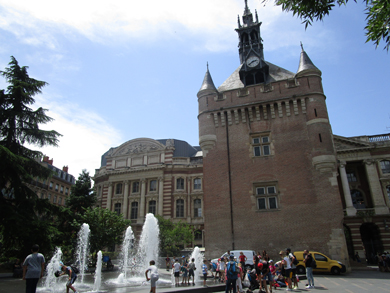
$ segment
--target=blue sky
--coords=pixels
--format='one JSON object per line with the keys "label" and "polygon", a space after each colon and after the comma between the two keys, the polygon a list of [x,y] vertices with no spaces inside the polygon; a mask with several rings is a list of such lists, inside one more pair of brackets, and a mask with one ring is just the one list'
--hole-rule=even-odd
{"label": "blue sky", "polygon": [[[66,1],[32,0],[0,0],[0,69],[4,70],[13,55],[21,65],[29,66],[29,76],[50,83],[36,99],[36,105],[49,109],[48,115],[56,120],[41,128],[54,129],[63,134],[58,148],[43,148],[43,152],[54,160],[54,166],[61,167],[68,164],[70,173],[77,177],[83,168],[93,175],[95,169],[100,167],[100,157],[107,150],[134,138],[147,137],[156,139],[171,138],[184,140],[198,146],[197,94],[204,77],[207,61],[214,82],[217,87],[239,66],[237,33],[233,30],[237,27],[237,15],[243,16],[244,0],[148,1],[120,0],[104,1],[70,0]],[[345,7],[336,8],[323,22],[316,22],[306,30],[299,20],[290,13],[285,13],[271,1],[264,6],[260,1],[249,0],[248,5],[252,12],[258,11],[266,60],[293,72],[297,71],[302,43],[314,64],[321,70],[331,124],[334,134],[345,136],[374,135],[390,132],[390,121],[387,101],[390,90],[389,56],[382,43],[378,49],[371,43],[365,43],[365,17],[363,4],[351,2]],[[6,88],[5,79],[0,79],[0,88]]]}

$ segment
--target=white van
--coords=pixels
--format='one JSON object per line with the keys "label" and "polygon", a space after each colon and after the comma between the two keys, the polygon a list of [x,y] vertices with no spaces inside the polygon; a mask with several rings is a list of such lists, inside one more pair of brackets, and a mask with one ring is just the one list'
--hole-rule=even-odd
{"label": "white van", "polygon": [[[245,267],[248,268],[248,267],[253,268],[254,263],[253,262],[253,258],[256,254],[256,252],[252,250],[231,250],[230,253],[231,255],[232,253],[237,260],[237,262],[239,262],[239,258],[240,252],[244,252],[243,253],[247,258],[246,262],[245,263]],[[226,252],[220,256],[221,260],[226,255],[229,261],[229,256],[227,252]],[[215,262],[216,263],[218,262],[218,258],[214,259],[212,259],[211,262]]]}

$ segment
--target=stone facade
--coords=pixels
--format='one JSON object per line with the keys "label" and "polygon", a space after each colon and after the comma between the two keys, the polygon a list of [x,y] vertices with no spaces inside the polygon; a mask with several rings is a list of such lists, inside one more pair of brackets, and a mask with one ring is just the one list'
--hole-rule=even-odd
{"label": "stone facade", "polygon": [[390,204],[390,137],[388,133],[384,135],[353,137],[348,138],[339,136],[334,136],[334,140],[339,164],[339,175],[338,179],[340,192],[345,215],[344,220],[344,228],[347,241],[349,254],[352,257],[357,251],[362,259],[366,257],[370,263],[375,263],[375,255],[381,252],[390,250],[390,232],[389,228],[390,218],[389,210]]}
{"label": "stone facade", "polygon": [[75,184],[75,180],[74,176],[68,173],[68,167],[64,166],[61,170],[53,165],[53,159],[50,160],[48,156],[44,156],[41,162],[42,165],[48,168],[54,172],[53,176],[45,180],[36,180],[32,181],[29,185],[32,190],[34,190],[39,197],[42,198],[48,199],[52,204],[56,205],[65,206],[65,202],[67,198],[71,192],[71,187]]}
{"label": "stone facade", "polygon": [[123,215],[125,219],[132,219],[132,228],[136,236],[140,235],[145,216],[149,212],[177,222],[184,221],[190,224],[194,230],[195,240],[190,247],[197,246],[204,247],[203,236],[204,221],[203,210],[203,169],[201,152],[199,147],[192,147],[186,142],[172,139],[164,140],[156,140],[145,138],[137,138],[129,141],[116,148],[112,148],[102,156],[102,163],[100,168],[96,170],[94,178],[98,199],[98,206],[109,209]]}

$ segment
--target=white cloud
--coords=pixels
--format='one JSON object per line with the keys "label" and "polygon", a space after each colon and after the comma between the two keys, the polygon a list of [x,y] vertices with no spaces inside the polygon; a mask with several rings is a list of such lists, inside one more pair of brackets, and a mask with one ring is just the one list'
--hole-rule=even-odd
{"label": "white cloud", "polygon": [[[104,43],[108,45],[131,41],[134,38],[141,39],[145,42],[152,43],[162,40],[196,38],[197,42],[191,42],[194,48],[202,47],[211,51],[229,50],[236,41],[231,35],[233,30],[237,25],[237,13],[241,17],[244,10],[244,0],[201,0],[193,2],[178,0],[168,0],[164,1],[152,0],[146,2],[121,0],[103,1],[85,1],[73,0],[63,1],[41,0],[0,0],[0,4],[3,8],[2,17],[0,21],[0,28],[11,32],[28,44],[37,46],[42,45],[52,49],[58,49],[58,35],[62,34],[69,37],[73,37],[78,33],[95,42]],[[286,18],[280,7],[274,6],[272,2],[263,7],[261,1],[253,0],[247,3],[253,14],[258,11],[259,19],[268,33],[270,46],[269,50],[290,44],[292,29],[291,24],[297,21],[291,17]],[[271,33],[276,26],[283,27],[284,34],[277,36]]]}
{"label": "white cloud", "polygon": [[46,114],[56,120],[45,125],[41,125],[41,129],[51,130],[55,130],[63,135],[60,139],[59,147],[45,147],[39,150],[54,160],[53,165],[59,168],[65,166],[69,166],[69,173],[73,175],[77,178],[83,168],[90,172],[90,175],[94,175],[95,169],[99,168],[101,155],[107,151],[110,147],[120,145],[123,141],[120,132],[95,113],[84,109],[80,109],[76,104],[64,104],[47,100],[40,96],[36,98],[36,107],[42,106],[42,107],[50,110]]}

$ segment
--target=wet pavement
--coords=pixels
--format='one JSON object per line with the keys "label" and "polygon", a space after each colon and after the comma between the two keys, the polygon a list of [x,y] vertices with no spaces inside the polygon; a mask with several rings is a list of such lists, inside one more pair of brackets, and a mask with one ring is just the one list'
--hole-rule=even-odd
{"label": "wet pavement", "polygon": [[[321,292],[325,291],[332,292],[354,293],[381,292],[386,292],[390,293],[390,273],[386,273],[377,271],[369,271],[357,270],[349,273],[336,276],[334,275],[320,275],[314,274],[315,285],[315,289],[305,289],[305,280],[301,280],[299,287],[295,292]],[[224,292],[224,287],[210,279],[207,282],[208,287],[204,289],[202,281],[194,286],[184,286],[176,287],[169,285],[161,286],[157,286],[157,293],[183,292],[194,293]],[[149,293],[151,286],[146,283],[140,286],[115,286],[111,285],[107,287],[105,283],[112,279],[118,278],[119,272],[103,272],[102,289],[98,292],[110,292],[119,293],[126,292]],[[25,292],[25,283],[22,279],[6,278],[0,278],[0,293],[11,292]],[[77,287],[81,285],[76,281],[75,286],[80,293],[91,292],[91,289]],[[164,270],[160,269],[160,276],[165,279],[169,279],[170,275]],[[64,286],[51,292],[66,293],[65,284]],[[87,283],[93,284],[93,276],[89,275],[86,279]],[[37,292],[49,292],[43,290],[41,285],[39,285]],[[285,288],[279,288],[275,292],[286,292]],[[254,293],[258,293],[257,289]]]}

